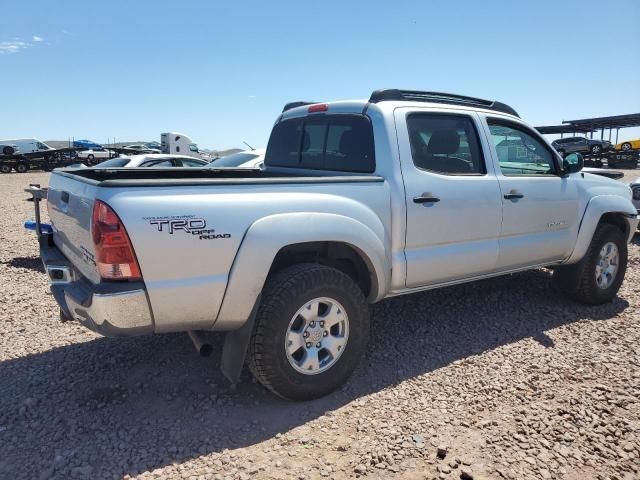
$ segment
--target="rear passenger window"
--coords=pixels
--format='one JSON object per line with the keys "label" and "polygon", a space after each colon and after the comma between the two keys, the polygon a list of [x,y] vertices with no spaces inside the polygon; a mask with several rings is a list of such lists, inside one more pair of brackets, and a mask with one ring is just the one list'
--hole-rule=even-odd
{"label": "rear passenger window", "polygon": [[277,124],[272,131],[265,158],[265,166],[292,167],[364,173],[370,173],[375,171],[374,139],[370,122],[367,116],[347,114],[337,114],[333,115],[322,115],[286,120]]}
{"label": "rear passenger window", "polygon": [[442,174],[457,175],[476,175],[486,173],[483,156],[475,126],[470,118],[462,115],[432,114],[412,114],[407,119],[408,130],[413,161],[415,166],[420,169]]}

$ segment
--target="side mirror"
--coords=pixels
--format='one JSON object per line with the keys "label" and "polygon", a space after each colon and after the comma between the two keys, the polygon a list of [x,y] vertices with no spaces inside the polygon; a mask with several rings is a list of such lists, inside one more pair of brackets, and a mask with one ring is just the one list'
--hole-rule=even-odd
{"label": "side mirror", "polygon": [[563,158],[563,169],[565,173],[569,174],[578,172],[582,170],[584,166],[584,161],[583,156],[579,153],[570,153]]}

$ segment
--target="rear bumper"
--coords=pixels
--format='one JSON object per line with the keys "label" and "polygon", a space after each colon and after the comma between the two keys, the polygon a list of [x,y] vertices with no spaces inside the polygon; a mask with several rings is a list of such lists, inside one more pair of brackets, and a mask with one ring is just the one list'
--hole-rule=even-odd
{"label": "rear bumper", "polygon": [[41,258],[51,282],[51,290],[65,317],[76,320],[89,329],[103,335],[113,337],[142,335],[154,332],[154,322],[143,282],[120,282],[93,284],[81,275],[53,243],[51,234],[46,234],[39,237]]}

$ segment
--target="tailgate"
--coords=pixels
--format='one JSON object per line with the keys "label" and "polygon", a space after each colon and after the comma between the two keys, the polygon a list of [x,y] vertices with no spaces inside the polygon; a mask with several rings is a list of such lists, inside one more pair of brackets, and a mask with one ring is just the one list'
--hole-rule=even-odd
{"label": "tailgate", "polygon": [[100,279],[95,265],[94,250],[91,232],[91,222],[92,212],[97,186],[79,180],[71,175],[52,171],[48,194],[48,212],[53,228],[53,235],[54,243],[79,271],[93,283],[99,283]]}

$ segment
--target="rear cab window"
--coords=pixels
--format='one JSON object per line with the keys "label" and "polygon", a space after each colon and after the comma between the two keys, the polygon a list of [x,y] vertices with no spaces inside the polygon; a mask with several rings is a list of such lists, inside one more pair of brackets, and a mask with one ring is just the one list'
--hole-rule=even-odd
{"label": "rear cab window", "polygon": [[375,151],[372,124],[367,116],[355,114],[320,114],[283,120],[274,126],[267,148],[264,165],[272,167],[288,167],[359,173],[371,173],[375,171]]}

